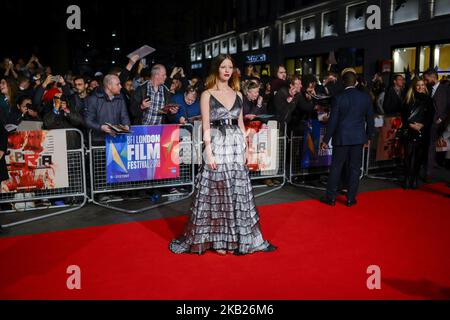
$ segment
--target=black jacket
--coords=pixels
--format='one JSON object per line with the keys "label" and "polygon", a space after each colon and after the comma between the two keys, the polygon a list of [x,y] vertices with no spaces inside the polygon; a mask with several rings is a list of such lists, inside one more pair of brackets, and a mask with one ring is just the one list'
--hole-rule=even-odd
{"label": "black jacket", "polygon": [[250,101],[244,94],[243,99],[243,114],[244,116],[248,114],[260,115],[265,114],[267,113],[267,109],[265,105],[264,107],[264,104],[260,107],[257,106],[257,102],[255,101]]}
{"label": "black jacket", "polygon": [[371,99],[369,95],[354,88],[349,88],[335,98],[332,104],[330,118],[327,127],[327,132],[322,142],[328,143],[332,137],[333,146],[358,145],[365,144],[372,136],[374,132],[374,117],[372,103]]}
{"label": "black jacket", "polygon": [[312,101],[308,101],[305,97],[303,93],[298,95],[298,99],[296,105],[296,107],[293,112],[291,121],[288,125],[288,130],[293,131],[295,135],[303,136],[304,132],[305,124],[306,120],[313,119],[317,119],[317,112],[314,111],[314,104]]}
{"label": "black jacket", "polygon": [[0,181],[8,180],[9,178],[8,172],[6,164],[6,153],[7,149],[8,137],[7,132],[3,125],[0,124],[0,151],[4,151],[4,155],[0,158]]}
{"label": "black jacket", "polygon": [[400,95],[396,92],[393,86],[390,86],[386,91],[383,103],[383,110],[385,115],[394,115],[402,112],[402,107],[405,95],[404,90],[400,91]]}
{"label": "black jacket", "polygon": [[438,125],[438,135],[442,135],[442,134],[446,129],[449,124],[450,120],[450,86],[444,83],[440,83],[433,97],[434,115],[433,119],[435,123],[439,117],[442,121],[440,125]]}
{"label": "black jacket", "polygon": [[[79,113],[73,107],[69,107],[70,112],[66,113],[61,109],[56,114],[53,110],[44,115],[43,122],[43,128],[48,130],[57,129],[69,129],[73,128],[77,129],[82,128],[84,123],[83,119]],[[79,149],[81,147],[79,134],[73,131],[68,131],[66,135],[67,139],[67,150]]]}
{"label": "black jacket", "polygon": [[402,114],[402,124],[408,134],[408,137],[417,135],[417,131],[409,128],[409,124],[416,122],[424,125],[421,131],[423,136],[429,136],[429,131],[431,127],[433,120],[433,103],[431,97],[425,94],[414,92],[414,100],[409,102],[410,103],[405,102]]}
{"label": "black jacket", "polygon": [[125,101],[121,94],[115,97],[111,101],[102,88],[98,88],[93,94],[86,98],[86,111],[84,119],[86,127],[93,130],[95,140],[103,140],[104,135],[100,127],[106,123],[108,123],[115,125],[121,124],[122,125],[131,125]]}

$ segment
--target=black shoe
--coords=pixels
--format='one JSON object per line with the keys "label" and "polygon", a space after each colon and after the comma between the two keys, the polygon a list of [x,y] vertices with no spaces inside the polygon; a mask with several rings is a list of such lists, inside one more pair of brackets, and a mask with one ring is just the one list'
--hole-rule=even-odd
{"label": "black shoe", "polygon": [[346,202],[346,206],[349,207],[353,206],[357,204],[357,201],[355,200],[347,200]]}
{"label": "black shoe", "polygon": [[408,190],[410,187],[410,181],[409,177],[406,177],[404,182],[403,185],[403,189]]}
{"label": "black shoe", "polygon": [[240,256],[245,255],[245,253],[240,252],[239,249],[235,249],[233,252],[233,255]]}
{"label": "black shoe", "polygon": [[320,202],[321,202],[330,206],[335,206],[335,200],[329,199],[329,198],[325,196],[325,197],[320,198]]}
{"label": "black shoe", "polygon": [[277,247],[272,244],[268,244],[270,245],[265,249],[262,251],[267,252],[271,252],[277,250]]}

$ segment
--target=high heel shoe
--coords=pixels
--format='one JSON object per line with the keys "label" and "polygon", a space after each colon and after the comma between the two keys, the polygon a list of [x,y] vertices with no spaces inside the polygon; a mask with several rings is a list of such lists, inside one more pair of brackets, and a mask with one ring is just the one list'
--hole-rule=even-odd
{"label": "high heel shoe", "polygon": [[220,249],[219,250],[215,250],[217,254],[221,255],[225,255],[228,253],[224,250]]}
{"label": "high heel shoe", "polygon": [[275,245],[271,244],[269,244],[269,246],[265,249],[262,251],[266,252],[270,252],[274,251],[278,249]]}

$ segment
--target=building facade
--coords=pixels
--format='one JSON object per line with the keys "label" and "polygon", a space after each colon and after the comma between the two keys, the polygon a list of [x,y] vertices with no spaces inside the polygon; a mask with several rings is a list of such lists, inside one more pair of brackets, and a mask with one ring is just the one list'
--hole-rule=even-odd
{"label": "building facade", "polygon": [[271,74],[278,64],[285,64],[289,73],[312,74],[321,77],[329,70],[339,71],[348,66],[355,67],[358,73],[369,79],[376,72],[421,72],[430,67],[436,67],[441,75],[450,75],[450,0],[358,0],[302,1],[290,0],[280,1],[248,0],[234,1],[222,1],[218,8],[223,16],[213,14],[215,8],[209,8],[211,13],[205,21],[199,21],[196,30],[204,30],[193,37],[198,40],[188,46],[190,64],[192,73],[203,76],[207,73],[211,60],[220,53],[227,53],[232,55],[241,71],[249,64],[253,64],[261,74]]}

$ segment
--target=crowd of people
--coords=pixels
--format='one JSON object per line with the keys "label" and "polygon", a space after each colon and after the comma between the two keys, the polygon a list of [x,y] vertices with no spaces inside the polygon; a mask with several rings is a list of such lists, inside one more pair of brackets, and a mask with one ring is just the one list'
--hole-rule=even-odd
{"label": "crowd of people", "polygon": [[[134,55],[124,68],[114,67],[106,76],[99,72],[92,75],[73,75],[70,71],[63,75],[54,75],[51,67],[43,65],[34,54],[27,63],[21,58],[15,63],[6,57],[0,65],[0,118],[2,127],[18,126],[24,121],[42,121],[42,129],[55,129],[78,128],[86,135],[91,129],[94,133],[92,141],[102,143],[106,134],[116,134],[107,123],[115,125],[154,125],[174,123],[186,124],[200,118],[200,96],[204,89],[203,79],[188,76],[180,66],[169,71],[160,63],[147,68]],[[367,93],[371,98],[375,115],[402,115],[403,122],[402,138],[405,146],[406,188],[416,188],[419,168],[426,165],[426,177],[436,163],[436,144],[444,145],[448,135],[450,99],[450,86],[445,78],[439,80],[437,72],[430,68],[422,75],[414,75],[393,74],[391,83],[385,83],[383,74],[377,73],[370,82],[358,76],[356,88]],[[274,77],[261,76],[251,64],[242,74],[238,68],[234,69],[240,80],[240,86],[243,97],[243,119],[250,120],[262,114],[273,115],[274,119],[286,124],[289,133],[304,135],[304,119],[317,119],[326,122],[330,105],[325,103],[345,90],[338,73],[329,71],[320,79],[311,74],[297,75],[288,75],[285,66],[279,65],[275,68]],[[68,136],[68,148],[76,147],[78,143],[75,138]],[[323,95],[330,98],[320,100]]]}

